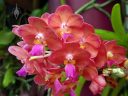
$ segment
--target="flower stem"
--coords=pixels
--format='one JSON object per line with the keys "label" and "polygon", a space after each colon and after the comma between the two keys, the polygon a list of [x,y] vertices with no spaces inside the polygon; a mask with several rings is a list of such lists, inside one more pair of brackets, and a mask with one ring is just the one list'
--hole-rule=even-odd
{"label": "flower stem", "polygon": [[47,96],[52,96],[51,91],[53,90],[50,88],[49,87]]}
{"label": "flower stem", "polygon": [[109,4],[113,1],[115,0],[108,0],[105,2],[101,4],[96,3],[96,0],[91,0],[91,1],[85,4],[76,11],[75,13],[78,14],[86,10],[88,10],[92,8],[95,8],[106,15],[109,19],[110,18],[110,14],[105,10],[104,11],[103,7]]}
{"label": "flower stem", "polygon": [[95,8],[104,14],[105,14],[109,19],[111,15],[105,10],[98,5],[100,4],[95,4],[94,7]]}
{"label": "flower stem", "polygon": [[81,91],[85,82],[86,81],[84,77],[80,76],[79,79],[78,84],[75,90],[76,94],[76,96],[80,96]]}
{"label": "flower stem", "polygon": [[109,4],[113,1],[115,0],[107,0],[107,1],[101,4],[98,5],[101,7],[103,7]]}
{"label": "flower stem", "polygon": [[91,0],[91,1],[85,4],[76,11],[75,13],[78,14],[84,11],[88,6],[92,5],[97,1],[95,0]]}
{"label": "flower stem", "polygon": [[66,3],[66,1],[64,0],[60,0],[61,5],[67,4]]}

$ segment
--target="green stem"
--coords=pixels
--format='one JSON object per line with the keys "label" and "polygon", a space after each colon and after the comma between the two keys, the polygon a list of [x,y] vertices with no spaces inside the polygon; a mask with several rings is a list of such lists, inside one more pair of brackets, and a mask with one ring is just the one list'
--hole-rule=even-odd
{"label": "green stem", "polygon": [[119,87],[116,87],[112,92],[111,96],[118,96],[118,95],[126,81],[124,79],[120,79],[119,83],[118,84]]}
{"label": "green stem", "polygon": [[106,15],[110,20],[111,15],[105,10],[98,5],[100,4],[95,4],[94,8],[95,8]]}
{"label": "green stem", "polygon": [[82,77],[79,77],[78,85],[77,86],[75,90],[76,94],[76,96],[80,96],[81,91],[85,82],[86,81],[84,77],[80,76]]}
{"label": "green stem", "polygon": [[66,3],[66,1],[64,0],[60,0],[61,5],[67,4]]}
{"label": "green stem", "polygon": [[103,7],[109,4],[113,1],[115,0],[107,0],[107,1],[101,4],[98,5],[101,7]]}
{"label": "green stem", "polygon": [[75,13],[78,14],[86,10],[88,10],[92,8],[95,8],[106,15],[109,19],[110,18],[110,14],[105,10],[101,7],[103,7],[107,5],[113,1],[114,0],[108,0],[105,2],[101,4],[96,3],[95,4],[96,0],[91,0],[91,1],[85,4],[76,11]]}
{"label": "green stem", "polygon": [[50,88],[49,87],[47,96],[51,96],[51,93],[52,89]]}
{"label": "green stem", "polygon": [[78,14],[84,11],[88,6],[92,5],[97,1],[95,0],[91,0],[91,1],[85,4],[76,11],[75,13]]}

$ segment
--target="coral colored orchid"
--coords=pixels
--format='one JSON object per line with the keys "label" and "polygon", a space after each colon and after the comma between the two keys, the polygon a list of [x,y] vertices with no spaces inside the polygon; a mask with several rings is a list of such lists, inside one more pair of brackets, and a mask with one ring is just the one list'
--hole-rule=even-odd
{"label": "coral colored orchid", "polygon": [[117,45],[115,41],[106,41],[102,40],[97,34],[96,36],[93,26],[85,22],[84,21],[82,16],[77,14],[74,14],[70,6],[66,5],[62,5],[57,8],[55,12],[51,14],[47,13],[44,14],[40,17],[29,17],[28,20],[28,24],[20,25],[14,25],[13,32],[15,34],[23,40],[17,43],[18,46],[10,46],[8,50],[12,54],[17,57],[18,61],[19,59],[23,65],[21,69],[16,72],[18,76],[35,75],[34,80],[36,84],[41,85],[45,85],[47,89],[48,88],[52,88],[52,95],[55,96],[64,96],[65,92],[70,94],[70,96],[76,96],[74,89],[79,85],[78,81],[81,75],[83,77],[87,80],[92,81],[91,85],[89,87],[93,94],[97,94],[101,93],[101,92],[106,85],[106,81],[102,72],[104,68],[109,67],[114,64],[116,66],[122,63],[126,60],[125,55],[125,49],[122,47]]}
{"label": "coral colored orchid", "polygon": [[107,51],[107,62],[108,66],[116,65],[117,64],[118,65],[122,63],[125,59],[126,57],[125,58],[126,53],[125,55],[126,51],[126,49],[121,46],[118,46],[116,43],[116,41],[108,41],[106,42],[105,43],[105,47]]}
{"label": "coral colored orchid", "polygon": [[56,13],[54,13],[49,16],[48,23],[55,31],[55,32],[60,38],[64,40],[64,42],[74,42],[79,41],[79,40],[82,36],[83,35],[83,31],[82,26],[84,22],[82,21],[84,21],[82,17],[83,16],[81,16],[77,14],[73,14],[73,13],[72,9],[68,6],[67,5],[63,5],[63,6],[58,7],[55,12]]}

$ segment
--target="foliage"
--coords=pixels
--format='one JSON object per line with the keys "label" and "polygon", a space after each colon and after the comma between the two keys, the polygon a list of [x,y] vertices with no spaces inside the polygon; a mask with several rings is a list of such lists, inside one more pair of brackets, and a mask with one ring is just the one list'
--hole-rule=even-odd
{"label": "foliage", "polygon": [[113,39],[117,41],[118,43],[119,44],[127,48],[128,48],[128,43],[127,45],[128,39],[128,33],[126,32],[125,31],[122,21],[120,9],[120,5],[118,4],[117,4],[113,7],[111,17],[111,21],[113,28],[114,32],[110,32],[106,30],[98,29],[96,29],[96,33],[102,37],[103,39],[108,40],[113,40]]}
{"label": "foliage", "polygon": [[[96,29],[96,33],[101,36],[102,39],[107,40],[116,40],[118,44],[123,46],[127,48],[128,50],[128,33],[125,31],[124,26],[122,21],[121,12],[120,6],[119,4],[115,4],[112,10],[111,17],[111,21],[114,32],[111,32],[106,30],[100,29]],[[102,96],[128,96],[128,92],[127,91],[128,85],[127,80],[123,79],[118,79],[118,83],[119,82],[117,86],[114,88],[108,85],[104,90],[102,94]]]}
{"label": "foliage", "polygon": [[[13,56],[8,53],[8,46],[14,44],[16,44],[17,40],[18,42],[19,40],[11,31],[12,29],[7,26],[11,26],[13,25],[9,25],[5,22],[10,18],[8,17],[14,18],[14,20],[13,22],[16,24],[18,23],[19,24],[21,23],[21,19],[23,18],[25,14],[29,14],[27,13],[23,13],[23,15],[20,15],[19,20],[15,20],[16,19],[13,17],[11,17],[13,15],[11,14],[7,14],[6,11],[5,7],[5,2],[4,0],[0,0],[0,96],[14,96],[18,95],[19,96],[21,94],[25,94],[25,92],[29,91],[32,86],[32,76],[26,77],[26,80],[22,79],[23,78],[18,78],[16,74],[15,74],[18,69],[20,68],[20,64]],[[36,9],[32,11],[29,15],[38,16],[39,16],[43,13],[47,11],[47,4],[41,9]],[[27,94],[29,94],[28,92]]]}

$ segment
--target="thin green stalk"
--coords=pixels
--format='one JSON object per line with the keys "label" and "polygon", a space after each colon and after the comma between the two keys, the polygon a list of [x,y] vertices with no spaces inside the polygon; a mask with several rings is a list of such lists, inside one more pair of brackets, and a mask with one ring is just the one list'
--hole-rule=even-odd
{"label": "thin green stalk", "polygon": [[101,7],[103,7],[109,4],[113,1],[115,0],[107,0],[107,1],[101,4],[98,5]]}
{"label": "thin green stalk", "polygon": [[98,5],[100,4],[95,4],[94,7],[95,8],[106,15],[110,20],[111,15],[105,10]]}
{"label": "thin green stalk", "polygon": [[66,1],[64,0],[60,0],[61,5],[67,4],[66,3]]}
{"label": "thin green stalk", "polygon": [[86,11],[94,7],[94,5],[91,5],[89,6],[84,10]]}
{"label": "thin green stalk", "polygon": [[76,11],[75,13],[78,14],[84,11],[88,6],[92,5],[97,1],[95,0],[91,0],[91,1],[85,4]]}
{"label": "thin green stalk", "polygon": [[96,0],[91,0],[91,1],[87,3],[78,9],[75,13],[78,14],[86,10],[88,10],[92,8],[95,8],[106,15],[109,19],[110,18],[110,14],[105,10],[101,7],[103,7],[107,5],[113,1],[114,0],[108,0],[105,2],[101,4],[96,3],[95,4]]}
{"label": "thin green stalk", "polygon": [[47,96],[51,96],[51,93],[52,89],[50,88],[49,87]]}
{"label": "thin green stalk", "polygon": [[125,83],[126,82],[125,79],[120,79],[119,84],[118,82],[118,87],[115,88],[112,92],[111,96],[118,96],[118,95],[121,90],[121,89]]}
{"label": "thin green stalk", "polygon": [[76,96],[80,96],[80,94],[84,84],[86,81],[84,77],[80,76],[79,79],[78,84],[75,90]]}

